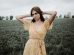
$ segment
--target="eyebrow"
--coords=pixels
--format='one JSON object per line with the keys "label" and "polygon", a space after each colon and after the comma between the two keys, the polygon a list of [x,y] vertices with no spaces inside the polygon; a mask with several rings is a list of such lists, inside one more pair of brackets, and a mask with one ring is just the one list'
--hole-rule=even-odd
{"label": "eyebrow", "polygon": [[38,12],[34,13],[35,14]]}
{"label": "eyebrow", "polygon": [[37,14],[39,13],[35,13],[31,15]]}

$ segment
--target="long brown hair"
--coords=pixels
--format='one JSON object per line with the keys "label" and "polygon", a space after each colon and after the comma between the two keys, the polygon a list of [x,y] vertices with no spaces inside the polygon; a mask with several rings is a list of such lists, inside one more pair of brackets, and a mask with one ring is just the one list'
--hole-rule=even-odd
{"label": "long brown hair", "polygon": [[[37,12],[39,15],[40,13],[40,19],[43,23],[45,21],[44,17],[43,17],[41,9],[38,7],[36,6],[32,8],[31,11],[31,15],[32,17],[32,12],[33,10]],[[33,17],[32,22],[35,22],[35,19]]]}

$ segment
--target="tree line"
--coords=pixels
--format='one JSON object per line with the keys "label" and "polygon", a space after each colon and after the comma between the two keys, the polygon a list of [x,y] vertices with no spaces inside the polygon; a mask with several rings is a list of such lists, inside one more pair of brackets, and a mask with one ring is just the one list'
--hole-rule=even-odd
{"label": "tree line", "polygon": [[10,16],[0,16],[0,20],[13,20],[13,16],[12,15]]}
{"label": "tree line", "polygon": [[[57,16],[55,17],[57,18],[61,18],[59,19],[64,18],[74,18],[74,15],[72,15],[69,13],[64,15],[61,14]],[[12,15],[8,16],[0,16],[0,20],[13,20],[14,16]]]}

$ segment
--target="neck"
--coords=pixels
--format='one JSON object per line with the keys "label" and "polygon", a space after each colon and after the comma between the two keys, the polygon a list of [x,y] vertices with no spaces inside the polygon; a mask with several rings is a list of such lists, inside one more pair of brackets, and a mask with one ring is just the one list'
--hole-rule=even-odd
{"label": "neck", "polygon": [[36,24],[37,23],[41,22],[40,18],[39,20],[36,20]]}

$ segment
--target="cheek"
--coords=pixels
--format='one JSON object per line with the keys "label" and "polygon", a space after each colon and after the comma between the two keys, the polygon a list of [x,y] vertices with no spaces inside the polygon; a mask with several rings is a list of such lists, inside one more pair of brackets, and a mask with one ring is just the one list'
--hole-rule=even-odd
{"label": "cheek", "polygon": [[38,18],[40,18],[40,15],[38,13]]}

